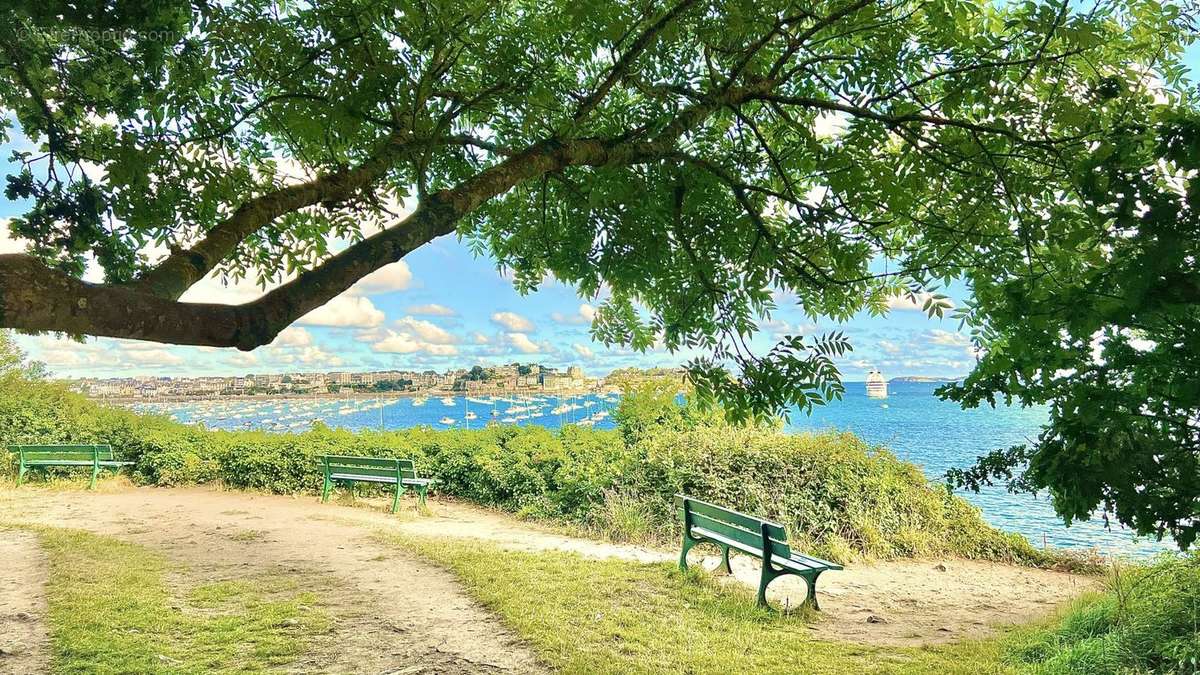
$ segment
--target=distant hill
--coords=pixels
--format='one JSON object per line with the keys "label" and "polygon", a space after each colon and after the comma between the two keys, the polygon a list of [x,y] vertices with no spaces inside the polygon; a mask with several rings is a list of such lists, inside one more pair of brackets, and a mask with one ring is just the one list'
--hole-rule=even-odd
{"label": "distant hill", "polygon": [[928,383],[933,382],[940,383],[955,382],[961,380],[961,377],[942,377],[920,376],[902,376],[889,379],[889,383],[906,382],[923,382]]}

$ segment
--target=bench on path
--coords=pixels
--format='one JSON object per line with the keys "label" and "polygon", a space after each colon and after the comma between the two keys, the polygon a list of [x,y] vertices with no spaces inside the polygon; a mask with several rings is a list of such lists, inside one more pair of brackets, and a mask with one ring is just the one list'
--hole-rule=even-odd
{"label": "bench on path", "polygon": [[17,480],[18,487],[23,483],[26,473],[31,469],[44,469],[52,467],[90,467],[92,471],[89,489],[94,489],[101,470],[106,468],[119,469],[134,463],[116,460],[111,447],[107,445],[9,445],[8,450],[17,453],[19,466]]}
{"label": "bench on path", "polygon": [[758,594],[758,605],[767,607],[766,591],[769,584],[782,575],[796,575],[805,579],[808,589],[805,603],[819,611],[816,595],[816,579],[825,571],[843,569],[841,565],[792,551],[787,542],[787,533],[782,525],[744,514],[683,495],[675,495],[675,503],[683,524],[683,542],[679,565],[682,570],[687,570],[687,555],[690,549],[700,543],[714,543],[722,549],[722,561],[717,570],[730,574],[729,554],[731,549],[759,558],[762,562]]}
{"label": "bench on path", "polygon": [[414,462],[409,459],[327,455],[321,457],[324,476],[322,502],[327,502],[335,483],[348,483],[363,482],[379,484],[395,484],[395,490],[391,512],[397,513],[400,498],[406,488],[411,487],[417,492],[420,506],[425,506],[427,490],[433,479],[417,478]]}

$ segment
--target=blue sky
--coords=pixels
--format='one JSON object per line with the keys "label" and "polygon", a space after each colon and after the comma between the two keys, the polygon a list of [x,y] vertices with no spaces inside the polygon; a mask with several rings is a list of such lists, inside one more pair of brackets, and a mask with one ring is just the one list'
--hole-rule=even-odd
{"label": "blue sky", "polygon": [[[261,372],[451,368],[519,361],[559,366],[578,365],[594,376],[627,366],[677,366],[696,352],[670,353],[660,347],[638,353],[593,342],[589,334],[591,313],[603,298],[583,298],[571,287],[551,280],[531,295],[521,296],[490,259],[474,257],[454,236],[443,236],[402,260],[363,280],[351,290],[283,332],[274,344],[246,353],[235,350],[178,346],[91,337],[83,344],[47,335],[17,337],[22,347],[60,376],[195,375]],[[854,352],[840,364],[848,379],[860,379],[869,367],[879,367],[887,374],[957,375],[968,371],[973,361],[965,335],[958,334],[954,320],[930,320],[916,307],[900,300],[887,317],[860,316],[845,324],[811,321],[787,297],[780,297],[779,309],[765,322],[755,344],[765,352],[781,335],[844,330],[854,342]],[[261,292],[252,282],[229,286],[207,279],[183,297],[192,301],[246,302]],[[0,202],[0,219],[20,214],[22,205]],[[0,252],[19,250],[6,231],[0,241]],[[961,302],[962,291],[949,293]]]}
{"label": "blue sky", "polygon": [[[696,353],[670,353],[659,347],[643,353],[607,348],[589,338],[589,317],[601,298],[581,298],[573,288],[551,281],[534,293],[521,297],[488,258],[476,258],[452,235],[434,241],[364,280],[343,295],[284,331],[273,344],[245,353],[230,349],[171,346],[126,340],[90,338],[83,344],[50,336],[18,336],[21,346],[61,377],[232,375],[242,373],[402,369],[444,369],[520,361],[557,366],[580,365],[590,374],[601,375],[619,367],[679,366]],[[861,314],[845,324],[810,320],[785,296],[752,344],[764,353],[781,335],[843,330],[855,349],[838,363],[847,380],[860,380],[870,368],[880,368],[887,376],[913,375],[952,376],[967,374],[975,361],[968,341],[952,319],[929,319],[916,307],[900,300],[885,318]],[[183,296],[192,301],[246,302],[262,292],[251,283],[226,287],[209,278]],[[5,220],[23,212],[25,205],[0,199],[0,253],[18,252],[24,247],[11,239]],[[14,148],[29,145],[19,134],[0,148],[0,157],[8,158]],[[967,292],[961,285],[942,290],[960,305]],[[1189,66],[1197,63],[1197,49],[1189,50]],[[12,166],[0,166],[6,175]]]}

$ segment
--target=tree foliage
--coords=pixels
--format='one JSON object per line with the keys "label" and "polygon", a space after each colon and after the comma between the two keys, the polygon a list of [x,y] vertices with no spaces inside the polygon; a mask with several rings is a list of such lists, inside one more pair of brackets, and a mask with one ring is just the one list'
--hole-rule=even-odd
{"label": "tree foliage", "polygon": [[976,281],[975,303],[963,313],[985,354],[965,382],[946,388],[942,395],[971,406],[1003,400],[1051,404],[1050,421],[1034,443],[991,453],[970,470],[951,472],[952,480],[971,487],[1003,477],[1022,490],[1050,490],[1057,510],[1068,521],[1088,518],[1098,507],[1143,535],[1172,535],[1185,548],[1200,534],[1200,315],[1200,188],[1193,179],[1200,167],[1200,116],[1169,114],[1156,124],[1130,123],[1101,138],[1080,168],[1078,202],[1086,207],[1078,217],[1055,217],[1055,239],[1030,247],[1026,273]]}
{"label": "tree foliage", "polygon": [[[1195,485],[1194,291],[1190,175],[1177,176],[1181,197],[1158,172],[1187,170],[1194,144],[1179,59],[1191,28],[1176,5],[1147,0],[1042,3],[975,0],[679,0],[674,3],[560,0],[376,0],[164,2],[13,0],[0,9],[0,103],[29,143],[16,147],[5,194],[29,208],[9,224],[29,254],[0,256],[0,326],[253,349],[367,274],[450,232],[510,271],[518,289],[529,292],[550,275],[604,300],[593,325],[594,337],[610,345],[699,349],[705,356],[688,365],[697,394],[722,401],[732,419],[813,406],[843,394],[835,359],[852,347],[843,335],[786,336],[765,354],[750,349],[749,340],[785,297],[811,315],[843,320],[863,310],[881,314],[897,293],[919,299],[933,316],[949,309],[934,287],[953,278],[972,283],[977,302],[962,314],[987,354],[971,379],[948,394],[971,405],[997,394],[1055,402],[1053,424],[1035,447],[992,458],[1007,466],[1030,460],[1029,483],[1051,488],[1065,517],[1080,517],[1101,501],[1141,531],[1194,535]],[[179,302],[187,288],[215,274],[282,284],[252,302],[234,307]],[[105,278],[101,285],[78,280],[91,257]],[[334,240],[354,242],[334,255]]]}

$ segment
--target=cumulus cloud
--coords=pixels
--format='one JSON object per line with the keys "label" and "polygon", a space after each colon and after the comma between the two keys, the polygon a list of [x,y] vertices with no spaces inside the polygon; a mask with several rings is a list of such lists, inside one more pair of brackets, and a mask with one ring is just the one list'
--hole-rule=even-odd
{"label": "cumulus cloud", "polygon": [[229,362],[235,366],[250,367],[258,365],[259,359],[256,354],[248,352],[240,352],[229,357]]}
{"label": "cumulus cloud", "polygon": [[453,344],[459,342],[459,338],[431,322],[414,318],[410,316],[406,316],[393,323],[403,332],[409,333],[426,342],[437,344]]}
{"label": "cumulus cloud", "polygon": [[533,342],[525,333],[515,332],[506,334],[510,345],[519,351],[527,354],[538,353],[542,351],[543,346]]}
{"label": "cumulus cloud", "polygon": [[[932,297],[931,293],[926,292],[916,294],[914,298],[910,298],[907,294],[893,296],[887,300],[887,307],[892,310],[909,311],[924,311],[924,303]],[[951,309],[956,305],[948,298],[944,301],[948,303]]]}
{"label": "cumulus cloud", "polygon": [[962,333],[935,329],[927,332],[927,338],[932,344],[939,345],[957,347],[964,347],[970,345],[970,341],[968,337]]}
{"label": "cumulus cloud", "polygon": [[13,239],[10,230],[11,218],[0,218],[0,254],[24,253],[26,248],[26,244],[23,240]]}
{"label": "cumulus cloud", "polygon": [[491,316],[491,320],[501,326],[513,332],[526,333],[531,332],[536,328],[531,321],[517,313],[505,311],[495,313]]}
{"label": "cumulus cloud", "polygon": [[285,346],[298,347],[309,346],[313,344],[312,336],[308,331],[303,328],[297,327],[289,327],[280,332],[276,338],[272,343],[273,346]]}
{"label": "cumulus cloud", "polygon": [[410,287],[413,277],[410,269],[404,261],[398,261],[377,270],[364,277],[354,284],[348,293],[352,295],[372,295],[404,290]]}
{"label": "cumulus cloud", "polygon": [[449,356],[458,354],[458,348],[452,344],[440,344],[420,340],[412,334],[407,332],[398,332],[389,330],[383,338],[371,344],[371,349],[376,352],[406,354],[422,353],[439,356]]}
{"label": "cumulus cloud", "polygon": [[573,351],[580,357],[587,360],[591,360],[595,358],[594,351],[586,345],[579,343],[574,343],[572,346]]}
{"label": "cumulus cloud", "polygon": [[312,326],[349,327],[369,328],[382,324],[385,319],[384,313],[376,308],[368,298],[359,296],[342,295],[335,298],[321,307],[309,313],[300,319],[297,323]]}
{"label": "cumulus cloud", "polygon": [[430,304],[412,305],[406,308],[409,314],[418,315],[441,316],[456,316],[457,313],[451,308],[435,303]]}
{"label": "cumulus cloud", "polygon": [[571,325],[576,325],[591,324],[595,318],[596,310],[593,306],[587,303],[583,303],[579,307],[576,312],[567,314],[560,312],[552,312],[551,319],[557,323]]}
{"label": "cumulus cloud", "polygon": [[894,355],[900,353],[903,349],[897,344],[888,340],[880,340],[878,344],[879,348],[886,353]]}

